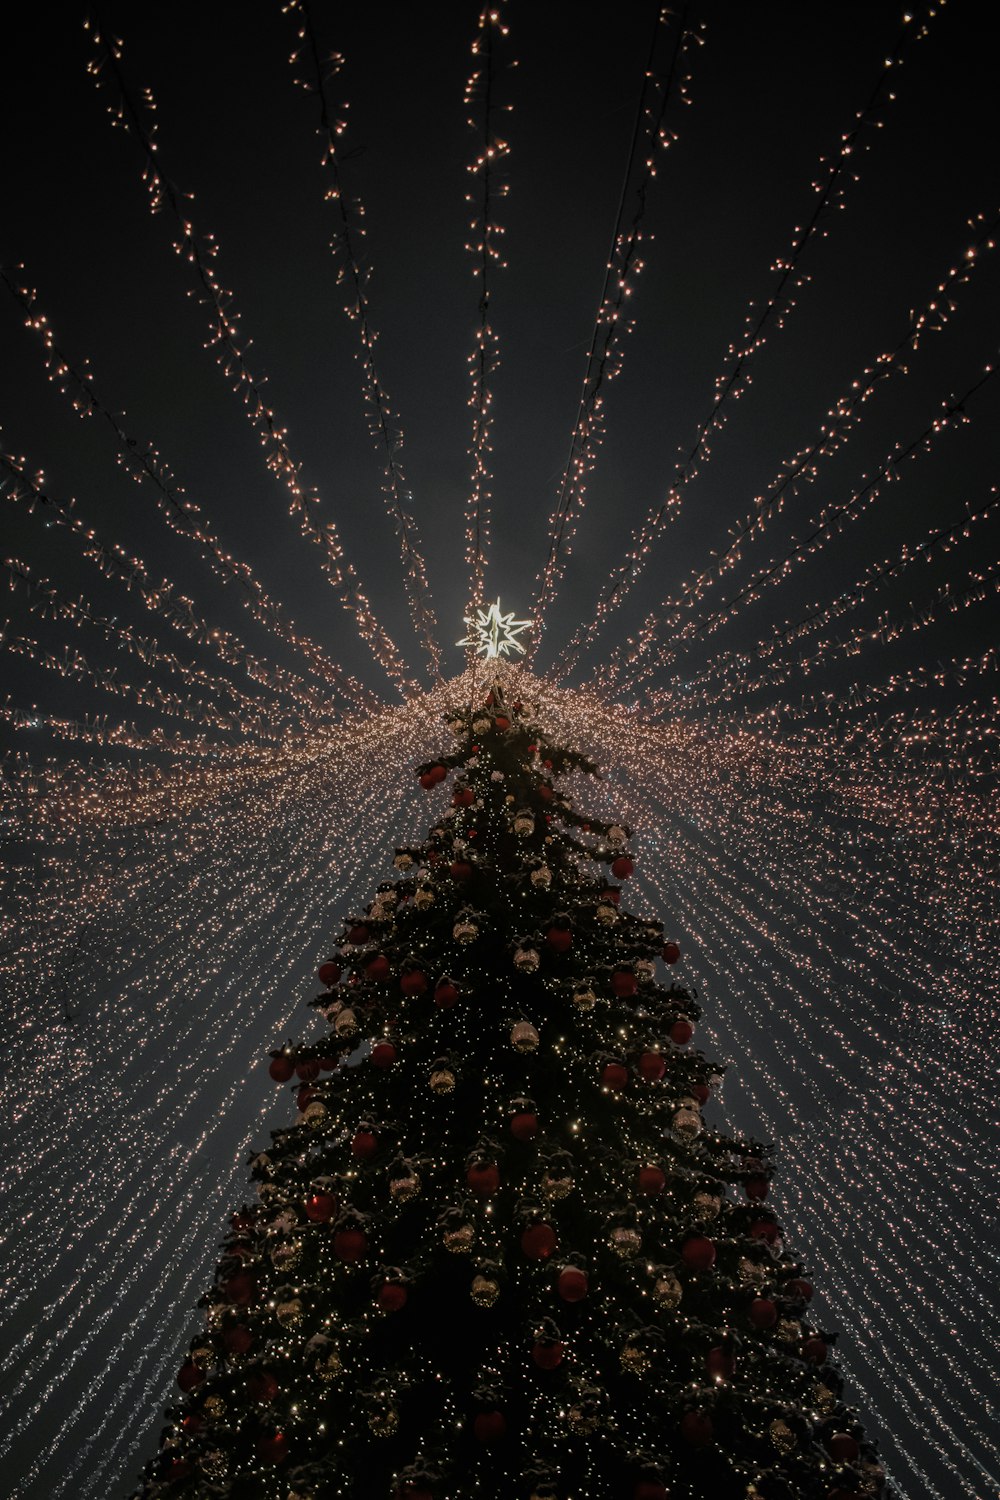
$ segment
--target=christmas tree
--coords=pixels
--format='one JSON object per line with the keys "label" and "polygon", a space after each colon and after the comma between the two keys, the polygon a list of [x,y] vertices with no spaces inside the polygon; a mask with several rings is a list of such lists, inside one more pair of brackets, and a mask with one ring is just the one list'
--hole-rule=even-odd
{"label": "christmas tree", "polygon": [[177,1376],[183,1393],[138,1493],[143,1496],[275,1497],[279,1500],[611,1500],[830,1500],[886,1494],[882,1467],[843,1398],[829,1335],[809,1318],[812,1289],[769,1201],[771,1169],[763,1146],[713,1129],[702,1115],[721,1070],[691,1044],[699,1010],[689,990],[669,978],[680,951],[658,923],[628,913],[620,889],[633,873],[629,828],[589,817],[573,805],[565,779],[597,771],[583,755],[551,742],[530,706],[505,696],[501,671],[490,692],[448,718],[456,748],[417,772],[429,794],[451,778],[450,803],[421,844],[395,851],[397,878],[381,883],[364,913],[347,916],[338,949],[319,969],[328,1036],[275,1051],[270,1075],[296,1089],[297,1119],[252,1160],[258,1200],[234,1213],[206,1305],[207,1322]]}

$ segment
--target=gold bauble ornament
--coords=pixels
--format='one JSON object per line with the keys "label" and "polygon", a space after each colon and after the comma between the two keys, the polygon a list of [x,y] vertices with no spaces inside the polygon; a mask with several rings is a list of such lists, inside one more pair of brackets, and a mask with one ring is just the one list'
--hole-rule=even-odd
{"label": "gold bauble ornament", "polygon": [[454,1073],[447,1069],[436,1069],[430,1074],[429,1085],[432,1091],[440,1095],[448,1094],[454,1090],[456,1081]]}
{"label": "gold bauble ornament", "polygon": [[566,1410],[566,1420],[570,1430],[577,1434],[583,1435],[595,1431],[600,1424],[599,1414],[591,1408],[579,1405],[573,1405]]}
{"label": "gold bauble ornament", "polygon": [[539,1044],[539,1033],[533,1025],[526,1021],[519,1021],[513,1027],[510,1034],[510,1040],[515,1049],[523,1053],[535,1051]]}
{"label": "gold bauble ornament", "polygon": [[532,870],[530,877],[531,884],[538,888],[549,888],[552,878],[552,871],[548,866],[544,865]]}
{"label": "gold bauble ornament", "polygon": [[410,854],[401,852],[394,857],[394,866],[401,871],[406,871],[412,868],[414,861]]}
{"label": "gold bauble ornament", "polygon": [[597,997],[593,989],[588,986],[582,986],[574,989],[572,998],[574,1006],[581,1011],[589,1011],[595,1007]]}
{"label": "gold bauble ornament", "polygon": [[836,1398],[834,1392],[824,1384],[820,1383],[814,1388],[812,1399],[817,1411],[822,1415],[826,1415],[832,1412],[836,1406]]}
{"label": "gold bauble ornament", "polygon": [[203,1411],[212,1421],[216,1421],[222,1418],[225,1414],[227,1409],[224,1401],[219,1395],[208,1395],[203,1402]]}
{"label": "gold bauble ornament", "polygon": [[602,925],[609,927],[615,925],[619,919],[619,913],[616,907],[610,904],[601,903],[596,907],[595,914],[595,919]]}
{"label": "gold bauble ornament", "polygon": [[692,1202],[692,1209],[694,1217],[698,1223],[704,1224],[710,1222],[716,1218],[721,1210],[722,1199],[708,1192],[699,1192],[694,1195]]}
{"label": "gold bauble ornament", "polygon": [[475,1240],[475,1230],[471,1224],[463,1224],[455,1228],[445,1230],[443,1236],[443,1244],[446,1250],[454,1254],[464,1254],[470,1250]]}
{"label": "gold bauble ornament", "polygon": [[339,1353],[332,1351],[316,1366],[316,1373],[320,1380],[327,1382],[331,1382],[337,1379],[342,1374],[343,1366]]}
{"label": "gold bauble ornament", "polygon": [[281,1190],[275,1183],[263,1182],[257,1185],[257,1191],[259,1199],[263,1203],[271,1202],[281,1198]]}
{"label": "gold bauble ornament", "polygon": [[566,1198],[573,1190],[575,1184],[572,1176],[563,1174],[559,1175],[547,1172],[542,1176],[541,1187],[544,1195],[551,1200],[557,1201]]}
{"label": "gold bauble ornament", "polygon": [[337,1015],[334,1021],[334,1030],[336,1035],[342,1037],[351,1037],[357,1034],[359,1027],[357,1016],[352,1007],[344,1006]]}
{"label": "gold bauble ornament", "polygon": [[540,961],[540,957],[536,949],[530,948],[518,948],[514,954],[514,965],[519,971],[528,973],[537,971]]}
{"label": "gold bauble ornament", "polygon": [[641,1249],[642,1241],[639,1230],[630,1226],[618,1226],[613,1229],[610,1236],[611,1249],[622,1259],[630,1259],[637,1255]]}
{"label": "gold bauble ornament", "polygon": [[306,1106],[301,1116],[302,1122],[308,1125],[316,1126],[326,1119],[328,1112],[326,1104],[321,1099],[312,1099]]}
{"label": "gold bauble ornament", "polygon": [[479,926],[471,920],[464,919],[455,923],[452,934],[454,940],[463,945],[467,945],[475,941],[479,934]]}
{"label": "gold bauble ornament", "polygon": [[220,1480],[226,1476],[228,1469],[228,1456],[224,1451],[212,1449],[206,1452],[197,1459],[198,1469],[210,1480]]}
{"label": "gold bauble ornament", "polygon": [[792,1452],[796,1446],[796,1436],[783,1418],[778,1417],[771,1421],[768,1429],[771,1442],[780,1454],[786,1455]]}
{"label": "gold bauble ornament", "polygon": [[675,1113],[672,1120],[672,1126],[675,1131],[686,1138],[692,1139],[698,1136],[702,1129],[702,1120],[700,1114],[689,1109],[682,1108]]}
{"label": "gold bauble ornament", "polygon": [[628,835],[625,829],[616,825],[608,829],[607,840],[610,845],[615,848],[621,848],[628,842]]}
{"label": "gold bauble ornament", "polygon": [[764,1264],[747,1258],[742,1258],[738,1265],[738,1274],[741,1284],[748,1286],[762,1286],[767,1278],[767,1269]]}
{"label": "gold bauble ornament", "polygon": [[651,961],[644,959],[637,959],[633,961],[633,966],[638,980],[640,984],[648,984],[655,978],[655,966]]}
{"label": "gold bauble ornament", "polygon": [[620,1353],[620,1361],[622,1368],[632,1373],[639,1374],[647,1372],[652,1367],[652,1359],[646,1350],[633,1344],[627,1344]]}
{"label": "gold bauble ornament", "polygon": [[302,1249],[301,1244],[296,1241],[286,1241],[282,1240],[270,1250],[270,1259],[275,1268],[288,1268],[294,1266],[301,1257]]}
{"label": "gold bauble ornament", "polygon": [[477,1306],[489,1308],[493,1306],[499,1298],[500,1292],[499,1284],[493,1279],[478,1273],[473,1279],[470,1290],[470,1295],[473,1301]]}
{"label": "gold bauble ornament", "polygon": [[795,1318],[783,1318],[778,1321],[776,1329],[776,1337],[782,1341],[797,1342],[801,1336],[801,1323]]}
{"label": "gold bauble ornament", "polygon": [[303,1313],[303,1304],[301,1299],[295,1298],[277,1305],[275,1312],[276,1320],[284,1327],[292,1327],[301,1321]]}
{"label": "gold bauble ornament", "polygon": [[675,1309],[681,1302],[683,1295],[683,1285],[673,1272],[666,1271],[659,1274],[654,1282],[653,1291],[654,1298],[661,1306],[671,1310]]}
{"label": "gold bauble ornament", "polygon": [[419,910],[423,910],[434,904],[435,898],[435,894],[433,890],[426,886],[421,886],[414,892],[413,901],[414,907]]}
{"label": "gold bauble ornament", "polygon": [[492,726],[492,722],[489,718],[481,717],[473,719],[472,726],[473,732],[480,735],[488,732]]}
{"label": "gold bauble ornament", "polygon": [[395,1178],[389,1184],[390,1195],[395,1201],[402,1202],[412,1201],[419,1195],[422,1189],[422,1181],[416,1173]]}
{"label": "gold bauble ornament", "polygon": [[369,1429],[377,1436],[387,1438],[395,1434],[399,1425],[399,1417],[398,1412],[394,1406],[390,1404],[385,1406],[376,1408],[370,1412],[368,1419]]}
{"label": "gold bauble ornament", "polygon": [[535,827],[535,821],[532,815],[523,814],[515,817],[513,821],[513,829],[516,835],[520,837],[529,837],[533,834]]}

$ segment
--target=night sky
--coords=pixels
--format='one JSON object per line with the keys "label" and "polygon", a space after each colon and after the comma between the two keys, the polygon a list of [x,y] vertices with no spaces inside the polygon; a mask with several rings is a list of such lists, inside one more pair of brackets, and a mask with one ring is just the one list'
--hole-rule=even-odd
{"label": "night sky", "polygon": [[[100,911],[82,927],[66,911],[85,841],[66,851],[62,905],[24,896],[56,877],[8,800],[3,961],[11,982],[12,1069],[3,1088],[15,1193],[4,1236],[17,1301],[0,1402],[9,1400],[0,1489],[23,1500],[122,1495],[153,1445],[227,1207],[243,1193],[245,1138],[281,1118],[260,1064],[278,1034],[302,1025],[313,959],[335,917],[372,884],[362,835],[326,861],[331,887],[310,900],[280,973],[269,970],[284,938],[277,908],[244,913],[247,962],[222,1000],[215,975],[176,1012],[155,1002],[160,978],[188,974],[194,923],[212,904],[175,889],[105,931]],[[990,1175],[989,1050],[967,1057],[946,1000],[961,953],[975,994],[996,920],[995,827],[958,827],[990,780],[960,757],[929,772],[932,788],[898,836],[930,839],[922,864],[900,850],[899,879],[886,883],[892,837],[866,842],[864,794],[802,812],[827,820],[843,857],[824,873],[844,947],[830,956],[869,999],[886,1056],[921,1048],[920,1144],[888,1118],[874,1052],[846,1083],[856,1136],[877,1139],[899,1167],[898,1180],[840,1181],[822,1110],[788,1131],[789,1217],[823,1286],[823,1232],[801,1207],[815,1175],[858,1207],[841,1272],[860,1294],[850,1305],[828,1292],[859,1401],[905,1500],[982,1500],[1000,1490],[996,1414],[979,1393],[996,1377],[982,1235],[996,1216]],[[812,212],[821,166],[855,124],[901,34],[901,8],[879,0],[829,5],[694,0],[689,105],[668,110],[676,141],[656,159],[621,371],[606,389],[606,426],[564,581],[547,614],[535,667],[543,674],[582,625],[712,409],[715,383],[777,282],[773,267]],[[714,607],[809,532],[823,507],[847,502],[970,389],[968,404],[842,531],[718,632],[707,631],[643,683],[602,681],[608,701],[690,722],[719,743],[768,708],[777,737],[813,723],[869,791],[880,774],[857,703],[872,686],[920,672],[912,690],[875,699],[877,716],[968,713],[969,750],[987,758],[996,741],[995,671],[960,672],[951,664],[994,649],[1000,509],[953,549],[906,569],[825,634],[855,644],[760,686],[760,643],[853,587],[869,568],[989,505],[996,480],[1000,384],[984,377],[1000,338],[999,268],[985,246],[898,371],[875,391],[846,440],[709,600]],[[206,322],[167,212],[150,215],[137,144],[106,115],[116,88],[95,89],[79,6],[25,7],[5,25],[0,260],[12,283],[32,287],[59,343],[141,447],[153,443],[180,485],[306,636],[388,705],[402,701],[330,588],[207,341]],[[160,171],[185,193],[197,231],[218,236],[217,277],[233,295],[243,346],[380,619],[422,684],[429,681],[406,606],[398,552],[362,401],[356,334],[338,287],[314,99],[292,86],[293,23],[276,3],[194,4],[101,5],[102,28],[123,38],[126,79],[156,94]],[[744,387],[621,610],[613,613],[569,680],[581,684],[716,552],[876,358],[896,349],[920,309],[998,211],[997,97],[988,8],[951,0],[908,47],[878,120],[862,127],[841,198],[802,253],[794,305],[770,321]],[[497,97],[505,104],[504,268],[493,273],[493,532],[485,594],[529,614],[572,432],[657,7],[509,2]],[[330,97],[348,102],[342,181],[364,204],[379,374],[406,438],[402,456],[450,676],[459,673],[468,583],[463,512],[469,489],[469,359],[479,315],[467,233],[475,140],[462,101],[478,9],[454,3],[346,8],[317,1],[310,9],[323,52],[344,54]],[[173,581],[212,627],[238,633],[263,659],[299,671],[294,653],[257,625],[119,465],[107,420],[77,418],[3,285],[0,446],[97,530]],[[9,594],[3,673],[7,708],[80,721],[98,713],[151,730],[158,715],[30,659],[12,637],[114,664],[107,642],[32,611],[23,588]],[[159,628],[132,595],[96,573],[67,532],[9,494],[2,471],[4,556],[143,635]],[[742,1082],[725,1097],[732,1119],[756,1129],[775,1125],[756,1090],[733,966],[712,971],[710,930],[688,933],[679,902],[673,919]],[[778,1078],[795,1054],[808,1093],[795,989],[820,948],[789,887],[766,892],[798,937],[761,955],[760,976],[787,980],[789,1031],[760,1041]],[[158,755],[84,746],[6,717],[0,728],[6,758],[167,770]],[[906,944],[924,941],[940,917],[950,934],[905,981],[870,962],[851,925],[861,912]],[[154,1215],[174,1159],[201,1196],[205,1232],[181,1247],[174,1219]],[[118,1224],[142,1271],[125,1298],[86,1259],[114,1240]],[[768,837],[756,806],[724,868],[754,907],[755,842]],[[100,1158],[109,1128],[127,1121],[140,1101],[127,1178],[110,1185]],[[428,822],[406,787],[375,852],[382,860],[404,828]],[[808,1037],[813,1013],[836,1027],[837,984],[818,980],[801,1005]],[[133,1051],[147,1003],[182,1044]],[[684,697],[719,660],[732,669],[723,703]],[[108,885],[120,895],[145,856],[132,841],[116,866],[109,834]],[[354,817],[370,794],[361,757],[337,784]],[[212,852],[222,913],[242,867]],[[301,832],[295,811],[275,834],[275,871]],[[986,995],[960,1019],[989,1040]],[[63,1223],[62,1193],[83,1172],[86,1192]],[[938,1309],[921,1328],[900,1289]],[[881,1222],[896,1226],[895,1256],[872,1239]],[[67,988],[45,934],[75,965]],[[167,827],[149,841],[163,852],[186,831]],[[939,1142],[941,1172],[927,1170],[927,1140]],[[799,709],[815,693],[844,712]],[[206,1117],[225,1117],[207,1146],[200,1135]],[[661,27],[656,66],[668,57],[673,33]],[[958,907],[974,886],[983,898],[974,915]],[[911,1330],[932,1381],[906,1351]]]}

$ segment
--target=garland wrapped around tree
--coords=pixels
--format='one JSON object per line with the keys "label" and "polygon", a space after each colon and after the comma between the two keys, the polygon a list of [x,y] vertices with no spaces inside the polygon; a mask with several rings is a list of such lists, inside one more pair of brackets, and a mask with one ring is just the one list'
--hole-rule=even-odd
{"label": "garland wrapped around tree", "polygon": [[327,1037],[274,1052],[270,1075],[296,1089],[297,1118],[251,1161],[258,1201],[235,1212],[206,1305],[207,1323],[177,1375],[182,1394],[137,1494],[143,1497],[274,1497],[278,1500],[753,1500],[835,1500],[886,1494],[883,1468],[843,1396],[829,1334],[808,1316],[812,1290],[769,1202],[771,1173],[764,1148],[713,1129],[702,1117],[720,1070],[690,1044],[700,1012],[689,991],[667,977],[680,952],[658,923],[631,915],[620,903],[620,886],[633,872],[628,830],[578,813],[560,779],[596,767],[551,741],[525,705],[505,701],[499,679],[481,705],[448,717],[458,748],[418,771],[429,793],[452,776],[450,800],[422,845],[396,850],[397,879],[381,883],[364,913],[347,917],[338,950],[319,968]]}

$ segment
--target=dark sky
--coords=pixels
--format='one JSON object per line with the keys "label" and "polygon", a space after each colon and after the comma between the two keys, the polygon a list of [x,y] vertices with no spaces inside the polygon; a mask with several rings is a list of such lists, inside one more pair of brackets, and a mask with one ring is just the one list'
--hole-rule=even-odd
{"label": "dark sky", "polygon": [[[643,225],[649,233],[622,373],[607,392],[607,428],[566,580],[546,622],[542,669],[593,610],[599,591],[692,442],[747,315],[774,287],[773,265],[812,210],[818,165],[852,127],[900,33],[900,7],[878,0],[828,5],[703,0],[689,14],[706,25],[686,107],[669,116],[679,140],[661,159]],[[60,345],[75,361],[90,357],[96,389],[140,443],[153,442],[229,547],[326,652],[390,702],[394,697],[300,536],[241,407],[204,345],[207,330],[167,214],[149,215],[135,143],[111,126],[85,65],[91,53],[77,5],[26,6],[5,22],[0,260],[35,288]],[[293,88],[286,59],[295,31],[277,3],[195,4],[102,5],[102,23],[124,39],[126,76],[157,96],[160,169],[187,192],[198,231],[218,235],[217,276],[232,293],[250,358],[377,611],[415,670],[421,667],[361,399],[355,335],[336,283],[313,100]],[[952,0],[908,53],[881,129],[865,128],[855,158],[858,178],[804,255],[797,305],[753,358],[753,377],[630,599],[584,665],[593,667],[713,553],[786,461],[812,442],[827,411],[881,352],[891,350],[972,238],[968,218],[997,212],[997,97],[988,8]],[[521,615],[529,609],[575,413],[656,7],[510,2],[507,126],[506,269],[497,274],[492,306],[502,363],[495,379],[494,536],[486,590]],[[448,4],[313,7],[322,47],[346,58],[332,95],[350,102],[343,181],[365,201],[380,374],[405,431],[404,459],[450,672],[457,672],[467,586],[462,517],[469,481],[468,359],[478,318],[464,198],[475,141],[461,104],[477,8]],[[45,470],[45,488],[174,583],[213,625],[238,631],[263,655],[293,664],[156,515],[152,500],[118,469],[107,424],[80,421],[50,383],[17,304],[0,286],[2,448]],[[854,583],[868,567],[986,502],[997,477],[997,391],[991,382],[968,403],[969,425],[946,433],[833,545],[683,659],[693,676],[721,649],[741,651]],[[929,331],[907,369],[874,395],[856,432],[753,556],[762,561],[824,505],[848,498],[898,443],[906,447],[997,356],[998,270],[986,254],[943,331]],[[963,1392],[947,1461],[904,1380],[879,1411],[880,1428],[906,1426],[892,1460],[907,1499],[982,1497],[989,1433]],[[875,641],[816,675],[734,700],[746,711],[984,650],[996,640],[992,596],[888,647]],[[3,501],[4,555],[144,631],[151,618],[85,564],[63,533]],[[128,1309],[169,1354],[126,1371],[136,1433],[100,1479],[88,1456],[89,1495],[119,1494],[156,1425],[186,1322],[166,1304],[144,1307]],[[960,593],[974,564],[992,568],[1000,535],[995,516],[964,552],[909,572],[845,625],[911,617],[950,576]],[[151,725],[154,718],[4,652],[4,680],[14,705],[69,717],[101,712]],[[11,1493],[32,1500],[53,1494],[51,1473],[31,1466],[63,1414],[64,1390],[46,1402],[43,1377],[14,1403],[24,1421]],[[258,1014],[234,1045],[237,1071],[271,1041],[280,1010]],[[55,647],[67,629],[26,613],[20,596],[10,602],[11,628]],[[260,1108],[257,1094],[198,1171],[227,1163]],[[178,1309],[212,1253],[196,1243],[178,1271]],[[101,1345],[77,1343],[80,1368],[100,1407]],[[899,886],[885,919],[918,924]],[[151,1158],[173,1141],[173,1118],[142,1147]],[[75,1425],[52,1451],[60,1467],[81,1441]],[[880,1267],[864,1285],[874,1298],[899,1270]],[[721,1006],[734,978],[703,971]],[[289,960],[301,990],[308,933]],[[964,1333],[990,1365],[974,1315]],[[363,891],[367,872],[351,870],[340,888]],[[944,1389],[956,1350],[939,1346]],[[728,873],[753,879],[745,850]],[[966,702],[950,680],[937,704]],[[93,1086],[96,1038],[83,1039]],[[973,1279],[961,1317],[983,1291]],[[83,985],[99,992],[99,961]],[[3,726],[3,745],[28,746]]]}

